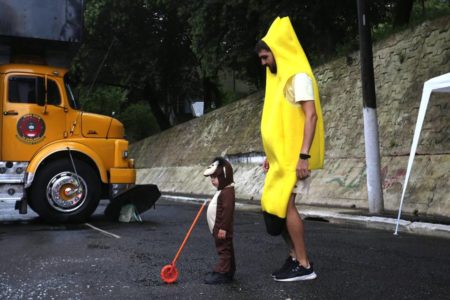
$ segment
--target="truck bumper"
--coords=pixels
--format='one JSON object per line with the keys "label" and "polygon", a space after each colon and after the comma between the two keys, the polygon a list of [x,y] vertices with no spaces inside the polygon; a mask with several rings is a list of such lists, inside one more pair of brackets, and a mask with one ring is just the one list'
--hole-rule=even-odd
{"label": "truck bumper", "polygon": [[110,191],[109,191],[111,199],[120,193],[125,191],[134,186],[136,178],[136,170],[133,168],[111,168],[109,173],[110,177]]}
{"label": "truck bumper", "polygon": [[133,168],[111,168],[110,171],[110,184],[134,184],[136,179],[136,170]]}

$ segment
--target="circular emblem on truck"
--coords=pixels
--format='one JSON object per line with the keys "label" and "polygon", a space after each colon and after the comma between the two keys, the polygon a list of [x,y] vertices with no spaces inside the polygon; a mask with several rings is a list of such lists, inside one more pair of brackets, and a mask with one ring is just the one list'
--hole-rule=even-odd
{"label": "circular emblem on truck", "polygon": [[32,114],[23,115],[19,120],[17,124],[17,133],[18,133],[17,137],[21,140],[27,143],[31,144],[35,144],[40,142],[44,138],[45,128],[45,124],[41,117]]}

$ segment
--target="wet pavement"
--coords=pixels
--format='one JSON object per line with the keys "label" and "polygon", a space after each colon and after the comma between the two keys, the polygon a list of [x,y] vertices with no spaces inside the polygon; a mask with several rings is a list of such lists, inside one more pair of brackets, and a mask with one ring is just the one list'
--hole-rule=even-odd
{"label": "wet pavement", "polygon": [[99,208],[89,224],[52,226],[43,223],[34,215],[20,216],[16,212],[3,209],[4,205],[0,203],[0,299],[424,299],[446,299],[450,293],[450,277],[448,270],[450,263],[450,239],[404,234],[395,237],[391,232],[348,225],[306,220],[307,246],[318,276],[316,280],[305,282],[283,283],[274,282],[269,274],[282,263],[286,256],[286,249],[281,238],[266,235],[260,214],[250,211],[237,211],[235,217],[235,246],[237,269],[235,281],[230,285],[212,286],[203,284],[203,278],[215,262],[216,256],[214,246],[203,215],[176,264],[179,274],[177,283],[169,285],[162,282],[159,275],[161,268],[172,260],[200,205],[166,201],[158,201],[155,210],[151,209],[142,215],[143,223],[121,223],[109,222],[103,215],[104,203]]}

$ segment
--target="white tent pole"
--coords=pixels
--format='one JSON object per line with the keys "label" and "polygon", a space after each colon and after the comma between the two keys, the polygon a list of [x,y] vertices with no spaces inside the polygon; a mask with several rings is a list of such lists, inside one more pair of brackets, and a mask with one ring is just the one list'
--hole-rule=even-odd
{"label": "white tent pole", "polygon": [[432,90],[433,90],[429,83],[425,81],[423,92],[419,109],[419,112],[415,130],[412,144],[405,178],[398,214],[394,235],[398,235],[398,229],[404,197],[409,179],[419,139],[421,131],[425,116],[426,110],[428,105]]}

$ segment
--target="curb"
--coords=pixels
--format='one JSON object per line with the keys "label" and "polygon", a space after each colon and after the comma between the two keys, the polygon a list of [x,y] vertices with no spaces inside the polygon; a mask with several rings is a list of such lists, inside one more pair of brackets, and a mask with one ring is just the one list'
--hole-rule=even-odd
{"label": "curb", "polygon": [[[372,216],[358,216],[334,212],[308,210],[301,213],[307,218],[321,218],[336,224],[348,224],[362,226],[368,228],[379,229],[388,231],[392,231],[393,235],[394,235],[397,219],[384,217]],[[406,233],[430,236],[445,238],[450,239],[450,225],[421,222],[413,222],[400,219],[398,229],[398,233]]]}
{"label": "curb", "polygon": [[[332,208],[325,208],[321,209],[308,207],[299,211],[301,215],[304,219],[321,219],[334,224],[344,224],[355,225],[361,227],[391,231],[394,235],[397,219],[377,216],[368,216],[348,214],[334,211]],[[423,222],[411,221],[401,219],[399,222],[398,233],[414,234],[428,236],[450,239],[450,225]],[[177,202],[190,203],[201,203],[210,197],[200,196],[196,197],[190,196],[185,196],[162,194],[161,199]],[[236,210],[259,212],[261,206],[240,201],[236,201]]]}

